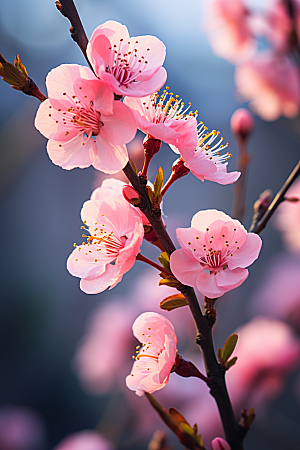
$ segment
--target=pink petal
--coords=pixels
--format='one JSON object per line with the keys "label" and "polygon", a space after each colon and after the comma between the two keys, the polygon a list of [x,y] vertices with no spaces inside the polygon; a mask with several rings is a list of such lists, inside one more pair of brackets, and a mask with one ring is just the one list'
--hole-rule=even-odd
{"label": "pink petal", "polygon": [[79,252],[78,247],[72,252],[67,261],[67,269],[71,275],[81,278],[87,278],[92,279],[96,278],[102,274],[106,270],[105,268],[107,264],[96,264],[94,260],[94,256],[90,254],[86,255],[84,246],[80,246],[81,250]]}
{"label": "pink petal", "polygon": [[224,289],[218,286],[216,282],[216,276],[212,274],[209,274],[204,271],[203,271],[198,275],[197,279],[197,283],[196,285],[199,291],[205,296],[209,298],[217,298],[223,295],[226,291],[226,289]]}
{"label": "pink petal", "polygon": [[90,103],[93,102],[95,110],[99,111],[101,114],[108,115],[113,114],[114,95],[107,85],[104,82],[97,79],[91,80],[77,79],[74,83],[74,90],[75,94],[88,109],[90,108]]}
{"label": "pink petal", "polygon": [[132,37],[130,40],[133,42],[138,41],[138,43],[136,47],[137,51],[137,59],[138,59],[147,54],[146,59],[148,61],[147,66],[147,71],[144,71],[139,78],[139,80],[144,81],[145,76],[143,76],[146,72],[153,68],[160,67],[164,62],[166,54],[166,47],[158,38],[154,36],[147,35],[145,36]]}
{"label": "pink petal", "polygon": [[175,251],[171,254],[170,261],[170,266],[172,271],[177,279],[182,283],[189,286],[196,287],[197,283],[197,278],[203,269],[202,268],[198,260],[194,258],[192,254],[185,250],[180,249]]}
{"label": "pink petal", "polygon": [[189,251],[189,249],[192,247],[187,243],[189,242],[193,242],[194,244],[194,234],[192,228],[177,228],[176,231],[176,235],[178,242],[180,245],[180,246]]}
{"label": "pink petal", "polygon": [[239,221],[233,219],[229,216],[224,213],[224,212],[216,210],[203,210],[205,211],[200,211],[194,215],[191,222],[191,226],[201,231],[205,232],[207,227],[214,221],[218,220],[222,220],[225,222],[230,222],[238,229],[244,230],[246,233],[245,229]]}
{"label": "pink petal", "polygon": [[39,107],[36,115],[34,124],[38,131],[45,136],[45,137],[49,139],[49,137],[55,134],[57,130],[57,125],[55,121],[50,117],[49,116],[49,106],[51,106],[50,100],[48,99],[41,103]]}
{"label": "pink petal", "polygon": [[128,107],[119,101],[114,101],[113,110],[113,115],[103,115],[102,120],[104,124],[100,131],[101,136],[109,141],[115,145],[122,145],[129,142],[133,139],[135,135],[137,130],[136,121],[129,107]]}
{"label": "pink petal", "polygon": [[80,282],[80,289],[84,292],[88,294],[96,294],[102,292],[115,282],[115,279],[118,278],[118,270],[114,265],[108,264],[105,269],[105,272],[96,278],[90,279],[82,278]]}
{"label": "pink petal", "polygon": [[243,268],[247,267],[253,263],[258,257],[261,249],[262,244],[262,240],[257,234],[253,233],[248,233],[247,238],[245,242],[240,249],[235,252],[228,262],[228,266],[231,270],[239,267]]}
{"label": "pink petal", "polygon": [[96,139],[97,149],[97,154],[93,165],[96,169],[109,174],[117,173],[124,168],[128,161],[128,155],[127,150],[125,145],[114,145],[99,134]]}
{"label": "pink petal", "polygon": [[89,67],[82,66],[75,64],[63,64],[58,67],[51,70],[47,76],[46,83],[49,98],[64,99],[65,101],[66,97],[62,94],[65,93],[70,97],[74,96],[74,91],[73,87],[74,83],[78,78],[91,79],[91,80],[95,79],[95,76]]}
{"label": "pink petal", "polygon": [[232,270],[226,269],[219,272],[215,277],[216,282],[219,287],[225,290],[230,290],[239,286],[245,281],[249,274],[248,270],[243,268],[239,268]]}
{"label": "pink petal", "polygon": [[82,134],[69,141],[60,143],[56,141],[52,140],[48,140],[47,148],[48,154],[51,160],[54,164],[58,165],[64,169],[69,170],[75,168],[75,167],[84,168],[88,167],[92,164],[91,153],[93,151],[93,147],[94,143],[86,139]]}

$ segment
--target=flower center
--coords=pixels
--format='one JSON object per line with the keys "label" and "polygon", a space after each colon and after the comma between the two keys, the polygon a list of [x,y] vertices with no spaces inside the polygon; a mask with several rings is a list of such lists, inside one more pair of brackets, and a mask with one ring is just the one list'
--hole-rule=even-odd
{"label": "flower center", "polygon": [[118,81],[122,85],[127,87],[131,82],[137,82],[140,75],[147,67],[148,62],[147,57],[150,48],[147,49],[144,55],[138,55],[138,48],[139,40],[126,42],[122,39],[120,39],[119,46],[115,45],[109,48],[110,50],[109,63],[106,69],[107,72],[112,74]]}
{"label": "flower center", "polygon": [[188,120],[190,117],[197,116],[198,112],[196,111],[193,113],[191,110],[187,115],[187,111],[190,109],[191,103],[189,103],[186,109],[184,103],[181,98],[180,100],[178,95],[174,96],[172,92],[169,92],[169,87],[166,87],[161,95],[157,92],[151,95],[148,102],[143,102],[144,109],[147,120],[151,121],[156,124],[159,123],[167,123],[172,121],[181,119]]}
{"label": "flower center", "polygon": [[[66,110],[58,109],[48,115],[55,121],[55,122],[65,126],[65,135],[70,134],[71,130],[78,129],[89,137],[93,136],[97,136],[100,132],[100,130],[104,125],[101,119],[101,113],[95,110],[93,101],[90,101],[88,106],[79,99],[74,95],[71,97],[64,93],[63,93],[68,99],[71,103],[71,106]],[[49,106],[50,110],[53,106]]]}

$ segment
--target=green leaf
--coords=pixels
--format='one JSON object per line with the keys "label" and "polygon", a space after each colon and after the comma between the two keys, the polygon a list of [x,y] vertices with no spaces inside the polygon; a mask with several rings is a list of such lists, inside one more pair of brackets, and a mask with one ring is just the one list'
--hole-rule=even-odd
{"label": "green leaf", "polygon": [[164,268],[170,272],[170,258],[167,252],[162,252],[160,256],[158,258],[159,261]]}
{"label": "green leaf", "polygon": [[160,167],[157,172],[156,178],[154,184],[154,197],[158,197],[162,189],[163,185],[163,169]]}
{"label": "green leaf", "polygon": [[204,447],[203,438],[202,440],[202,436],[200,433],[197,438],[200,446],[203,447]]}
{"label": "green leaf", "polygon": [[170,311],[180,307],[188,305],[188,304],[183,294],[178,293],[167,297],[160,302],[160,308],[164,310]]}
{"label": "green leaf", "polygon": [[225,342],[224,346],[223,346],[221,359],[224,364],[229,359],[233,352],[236,346],[238,338],[238,335],[236,334],[231,334],[233,335],[229,336]]}
{"label": "green leaf", "polygon": [[237,360],[237,357],[233,357],[232,359],[226,362],[226,370],[227,370],[235,364]]}
{"label": "green leaf", "polygon": [[180,286],[180,282],[179,282],[173,277],[171,278],[164,278],[159,281],[159,286],[164,285],[166,285],[170,287],[174,287],[176,288]]}
{"label": "green leaf", "polygon": [[190,435],[194,437],[195,437],[194,431],[188,423],[181,423],[180,425],[183,430]]}

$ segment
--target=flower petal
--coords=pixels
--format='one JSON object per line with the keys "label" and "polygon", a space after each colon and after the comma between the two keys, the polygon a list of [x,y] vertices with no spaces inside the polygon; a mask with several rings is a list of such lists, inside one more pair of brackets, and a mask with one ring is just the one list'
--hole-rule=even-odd
{"label": "flower petal", "polygon": [[171,269],[175,276],[180,282],[184,284],[192,287],[196,287],[197,283],[197,277],[199,276],[199,272],[203,270],[198,260],[194,258],[192,254],[186,250],[180,249],[175,251],[171,254],[170,261],[170,265]]}
{"label": "flower petal", "polygon": [[253,233],[248,233],[247,238],[245,242],[238,251],[234,253],[232,258],[229,259],[228,264],[229,269],[234,269],[238,267],[244,268],[250,265],[258,258],[260,250],[261,250],[262,242],[261,238],[257,234]]}

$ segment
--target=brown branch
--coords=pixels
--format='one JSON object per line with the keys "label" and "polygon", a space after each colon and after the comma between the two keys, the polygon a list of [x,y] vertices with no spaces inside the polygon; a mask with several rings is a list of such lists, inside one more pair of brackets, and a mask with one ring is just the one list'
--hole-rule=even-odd
{"label": "brown branch", "polygon": [[88,42],[88,38],[87,37],[82,23],[75,5],[73,0],[56,0],[55,3],[57,8],[61,13],[64,16],[70,21],[71,25],[69,29],[72,39],[77,43],[83,54],[92,71],[95,72],[87,56],[86,50]]}
{"label": "brown branch", "polygon": [[237,141],[238,151],[237,169],[242,173],[239,178],[233,185],[233,191],[234,195],[233,200],[232,217],[241,221],[244,215],[245,211],[245,199],[246,181],[248,168],[251,161],[251,157],[247,150],[247,140],[240,137]]}
{"label": "brown branch", "polygon": [[300,174],[300,161],[299,161],[290,175],[287,179],[282,187],[277,194],[260,221],[256,223],[252,228],[252,225],[249,231],[258,234],[262,233],[261,232],[266,226],[268,222],[282,201],[284,201],[284,197],[287,191]]}

